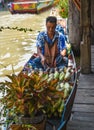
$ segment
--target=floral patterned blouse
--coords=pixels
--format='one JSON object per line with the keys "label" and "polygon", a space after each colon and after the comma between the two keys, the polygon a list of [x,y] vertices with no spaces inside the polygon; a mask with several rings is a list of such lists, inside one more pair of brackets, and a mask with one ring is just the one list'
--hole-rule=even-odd
{"label": "floral patterned blouse", "polygon": [[66,49],[65,40],[64,35],[56,31],[53,39],[52,40],[48,37],[47,32],[40,32],[38,36],[37,35],[36,46],[41,48],[42,50],[42,54],[44,54],[44,49],[45,39],[49,44],[53,44],[56,38],[58,38],[58,47],[59,53],[64,49]]}

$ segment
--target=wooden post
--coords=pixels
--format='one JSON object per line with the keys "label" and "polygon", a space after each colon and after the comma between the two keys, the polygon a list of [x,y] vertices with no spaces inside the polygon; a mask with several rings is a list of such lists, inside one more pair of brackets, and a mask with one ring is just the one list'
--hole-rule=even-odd
{"label": "wooden post", "polygon": [[80,20],[81,26],[82,36],[82,40],[80,48],[81,54],[80,63],[81,69],[81,73],[86,74],[91,73],[91,37],[90,28],[91,18],[90,14],[91,14],[90,8],[91,10],[90,6],[91,8],[90,2],[91,4],[91,0],[81,0],[81,7],[80,18],[81,22]]}

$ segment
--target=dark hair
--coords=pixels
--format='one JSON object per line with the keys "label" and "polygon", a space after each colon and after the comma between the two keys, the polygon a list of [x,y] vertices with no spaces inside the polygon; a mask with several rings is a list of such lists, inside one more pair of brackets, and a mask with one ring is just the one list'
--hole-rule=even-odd
{"label": "dark hair", "polygon": [[47,22],[56,23],[57,23],[57,18],[54,16],[48,16],[46,19],[46,25],[47,23]]}

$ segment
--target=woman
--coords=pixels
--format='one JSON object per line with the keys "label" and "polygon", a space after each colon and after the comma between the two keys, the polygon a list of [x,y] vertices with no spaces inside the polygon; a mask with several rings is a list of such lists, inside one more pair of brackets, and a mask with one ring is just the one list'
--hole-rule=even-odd
{"label": "woman", "polygon": [[56,32],[57,18],[54,16],[50,16],[46,18],[46,31],[40,32],[38,36],[37,37],[37,43],[36,41],[37,49],[38,57],[36,58],[32,61],[31,62],[33,68],[42,68],[44,69],[48,67],[52,68],[55,67],[62,67],[67,66],[68,62],[68,60],[66,56],[66,48],[64,35],[63,35],[57,31]]}

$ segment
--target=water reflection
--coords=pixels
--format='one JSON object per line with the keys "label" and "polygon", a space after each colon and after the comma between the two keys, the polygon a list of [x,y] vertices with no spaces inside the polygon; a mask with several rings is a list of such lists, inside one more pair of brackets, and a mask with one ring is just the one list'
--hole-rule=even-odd
{"label": "water reflection", "polygon": [[49,11],[42,13],[38,15],[26,14],[18,14],[12,15],[8,12],[0,12],[0,26],[7,27],[7,26],[11,27],[26,28],[30,29],[30,27],[33,31],[32,32],[28,31],[25,33],[24,31],[20,31],[14,30],[5,29],[1,32],[0,30],[0,81],[4,79],[6,74],[10,74],[13,73],[12,66],[15,72],[15,73],[19,73],[28,59],[29,59],[32,54],[32,53],[36,51],[35,43],[36,41],[36,37],[39,31],[43,30],[45,26],[45,19],[50,13],[50,9]]}

